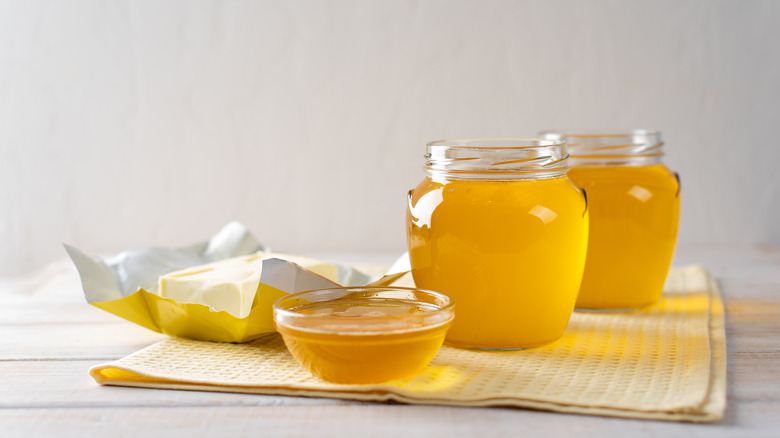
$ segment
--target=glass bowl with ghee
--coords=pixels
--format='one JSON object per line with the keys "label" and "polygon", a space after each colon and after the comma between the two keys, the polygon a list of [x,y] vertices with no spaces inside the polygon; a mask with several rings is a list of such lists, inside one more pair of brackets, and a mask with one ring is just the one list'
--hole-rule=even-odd
{"label": "glass bowl with ghee", "polygon": [[448,296],[440,293],[418,289],[397,287],[344,287],[310,291],[289,295],[276,301],[273,307],[275,325],[290,352],[301,365],[323,380],[337,383],[356,384],[378,383],[413,376],[421,372],[438,351],[454,318],[454,304]]}

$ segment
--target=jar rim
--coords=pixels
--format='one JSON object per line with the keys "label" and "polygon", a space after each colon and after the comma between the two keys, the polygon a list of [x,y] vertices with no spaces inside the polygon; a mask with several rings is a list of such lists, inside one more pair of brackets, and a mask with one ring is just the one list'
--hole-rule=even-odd
{"label": "jar rim", "polygon": [[546,129],[539,132],[539,135],[543,137],[549,135],[558,135],[566,137],[600,138],[630,137],[637,136],[656,136],[660,137],[662,131],[654,129],[596,129],[592,128],[576,129],[568,128],[570,129]]}
{"label": "jar rim", "polygon": [[567,150],[567,144],[565,140],[537,138],[465,138],[463,139],[440,140],[427,143],[426,162],[423,169],[428,176],[472,180],[523,180],[555,178],[564,176],[569,168],[567,160],[569,156]]}
{"label": "jar rim", "polygon": [[565,141],[573,166],[590,165],[629,165],[634,166],[658,164],[664,154],[662,149],[664,145],[660,131],[647,129],[625,129],[619,130],[611,129],[562,129],[540,131],[539,135],[546,139]]}
{"label": "jar rim", "polygon": [[441,146],[445,147],[467,149],[484,149],[515,150],[543,147],[566,146],[565,140],[556,140],[540,138],[513,138],[463,138],[439,140],[428,142],[425,146],[432,147]]}

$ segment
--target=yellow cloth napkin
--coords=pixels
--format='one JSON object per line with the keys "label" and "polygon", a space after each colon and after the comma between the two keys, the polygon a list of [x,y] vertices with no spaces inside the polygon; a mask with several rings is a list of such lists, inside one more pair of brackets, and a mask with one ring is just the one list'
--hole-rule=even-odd
{"label": "yellow cloth napkin", "polygon": [[142,387],[342,398],[346,399],[465,406],[509,406],[575,413],[683,421],[712,421],[721,418],[725,409],[726,359],[723,305],[715,283],[704,268],[694,266],[671,270],[661,301],[642,311],[612,314],[574,313],[564,338],[548,346],[519,352],[478,352],[444,346],[423,373],[413,378],[372,385],[341,385],[324,382],[311,375],[294,361],[278,335],[271,335],[247,344],[218,343],[170,338],[117,361],[92,368],[89,373],[99,384]]}

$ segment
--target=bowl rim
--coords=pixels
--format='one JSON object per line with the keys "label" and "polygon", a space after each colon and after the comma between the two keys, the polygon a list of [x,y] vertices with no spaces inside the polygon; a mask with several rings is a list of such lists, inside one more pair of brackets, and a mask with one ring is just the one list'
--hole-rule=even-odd
{"label": "bowl rim", "polygon": [[[324,322],[341,322],[351,321],[363,325],[368,325],[391,321],[398,322],[417,320],[423,322],[422,326],[414,330],[426,329],[453,321],[455,304],[453,299],[444,293],[418,288],[394,286],[346,286],[344,287],[332,287],[305,291],[287,295],[276,300],[273,305],[273,317],[274,323],[295,329],[312,330],[325,333],[342,333],[341,330],[328,330],[298,327],[294,324],[288,324],[289,319],[298,320]],[[442,302],[441,304],[424,301],[398,298],[399,302],[420,302],[435,306],[434,309],[424,308],[424,311],[414,314],[370,317],[362,317],[350,320],[340,316],[305,314],[288,309],[281,304],[288,300],[294,300],[311,294],[318,295],[330,293],[336,294],[342,292],[348,294],[354,292],[412,292],[425,295]],[[331,299],[320,300],[321,302],[336,301],[343,299],[345,294]],[[369,331],[366,333],[383,333],[378,331]],[[400,330],[386,330],[386,332],[394,332]],[[286,319],[280,323],[279,319]],[[403,329],[402,332],[410,329]],[[430,319],[431,323],[427,323]]]}

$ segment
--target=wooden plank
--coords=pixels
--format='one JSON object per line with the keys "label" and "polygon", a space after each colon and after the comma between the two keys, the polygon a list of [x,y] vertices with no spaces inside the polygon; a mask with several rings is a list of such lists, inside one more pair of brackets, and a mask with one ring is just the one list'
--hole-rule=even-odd
{"label": "wooden plank", "polygon": [[729,361],[727,370],[728,388],[727,397],[731,400],[739,402],[780,402],[780,352],[768,353],[750,353],[735,353],[729,356]]}
{"label": "wooden plank", "polygon": [[162,339],[166,336],[122,320],[112,323],[104,323],[24,324],[0,325],[0,361],[9,360],[79,359],[84,358],[115,359],[123,357]]}
{"label": "wooden plank", "polygon": [[622,419],[539,412],[507,408],[465,408],[376,404],[367,405],[311,406],[263,406],[136,408],[101,408],[71,409],[65,408],[0,410],[0,421],[7,437],[26,437],[51,436],[54,430],[59,437],[122,436],[160,436],[183,437],[212,436],[337,437],[354,436],[391,437],[427,437],[524,436],[547,437],[571,436],[586,437],[622,436],[639,437],[685,437],[698,436],[712,438],[742,436],[777,436],[776,421],[770,414],[780,412],[780,403],[767,403],[758,407],[754,404],[732,406],[729,416],[719,424],[696,424]]}
{"label": "wooden plank", "polygon": [[[87,373],[88,369],[106,361],[102,360],[53,360],[49,361],[0,361],[0,370],[4,383],[0,387],[0,408],[84,407],[119,406],[149,407],[179,405],[187,406],[268,405],[284,404],[288,405],[316,405],[346,403],[336,400],[269,396],[260,396],[224,393],[174,391],[98,386]],[[728,370],[729,388],[728,396],[730,400],[741,402],[780,402],[780,353],[735,353],[730,358],[730,366]]]}
{"label": "wooden plank", "polygon": [[88,369],[102,362],[85,360],[71,361],[0,361],[0,373],[3,377],[3,385],[0,385],[0,409],[37,408],[80,408],[113,406],[118,408],[137,407],[204,406],[263,406],[336,405],[350,403],[345,401],[330,399],[256,395],[193,391],[155,390],[122,387],[100,386],[88,375]]}
{"label": "wooden plank", "polygon": [[766,327],[754,326],[733,326],[727,325],[727,330],[731,329],[731,333],[727,334],[727,350],[729,354],[740,353],[758,353],[775,354],[780,353],[780,347],[776,338],[780,332],[776,329]]}
{"label": "wooden plank", "polygon": [[727,348],[729,353],[740,352],[757,353],[755,352],[780,353],[780,309],[780,305],[763,300],[759,301],[733,300],[726,303],[727,312],[726,319]]}
{"label": "wooden plank", "polygon": [[124,321],[123,319],[91,305],[84,303],[58,303],[54,304],[50,303],[30,302],[4,305],[0,305],[0,326],[11,325],[56,324],[69,323],[73,324],[96,323],[113,323]]}

